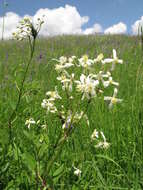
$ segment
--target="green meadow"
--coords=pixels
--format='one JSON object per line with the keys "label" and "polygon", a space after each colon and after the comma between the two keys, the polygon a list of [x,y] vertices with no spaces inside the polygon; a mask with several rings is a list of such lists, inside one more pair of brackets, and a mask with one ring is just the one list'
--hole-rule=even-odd
{"label": "green meadow", "polygon": [[[90,35],[92,36],[59,36],[48,38],[39,38],[36,42],[34,57],[28,71],[20,104],[12,124],[11,131],[8,125],[8,120],[16,105],[19,90],[29,56],[29,47],[27,41],[16,41],[12,40],[6,41],[0,41],[0,190],[47,190],[105,190],[143,190],[143,52],[141,48],[140,40],[138,37],[121,35],[107,36]],[[107,57],[112,57],[112,49],[116,49],[118,57],[124,61],[124,64],[117,66],[113,74],[115,81],[120,82],[118,97],[124,100],[122,103],[118,104],[110,111],[107,104],[101,100],[91,102],[87,113],[90,123],[89,127],[84,121],[79,122],[74,131],[62,148],[61,153],[53,164],[49,176],[45,179],[48,181],[42,181],[42,174],[46,165],[54,151],[54,147],[62,130],[60,121],[52,115],[45,114],[45,110],[41,107],[41,102],[45,97],[45,93],[50,90],[54,90],[54,88],[57,83],[57,74],[54,68],[56,63],[51,59],[63,56],[70,56],[74,55],[80,57],[85,54],[92,58],[102,53]],[[94,129],[104,132],[106,138],[110,145],[109,149],[97,149],[92,145],[91,136]],[[25,121],[31,117],[47,125],[45,130],[36,126],[32,126],[30,130],[25,126]],[[82,171],[81,176],[75,176],[73,165]],[[49,187],[44,187],[43,183],[49,184]],[[112,95],[112,91],[108,93]]]}

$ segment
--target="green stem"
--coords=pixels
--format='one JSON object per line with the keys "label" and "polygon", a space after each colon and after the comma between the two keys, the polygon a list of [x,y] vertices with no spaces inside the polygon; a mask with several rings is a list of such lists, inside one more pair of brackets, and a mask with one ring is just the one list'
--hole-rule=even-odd
{"label": "green stem", "polygon": [[30,53],[30,57],[26,67],[24,75],[22,80],[21,85],[19,92],[18,98],[15,109],[13,111],[9,118],[8,123],[9,128],[10,130],[10,134],[9,132],[10,136],[10,140],[11,138],[11,132],[12,122],[16,115],[16,113],[20,104],[23,92],[24,85],[26,78],[29,67],[32,61],[35,49],[35,40],[34,38],[32,46],[31,44],[31,39],[29,39],[30,49],[31,49]]}
{"label": "green stem", "polygon": [[[54,162],[56,161],[62,150],[63,146],[64,145],[72,130],[71,126],[72,126],[75,113],[74,113],[72,117],[71,122],[68,129],[64,134],[64,136],[60,138],[58,142],[54,152],[47,166],[46,166],[44,178],[46,179],[47,176],[49,176],[49,174],[53,165]],[[91,99],[90,99],[87,104],[86,108],[83,114],[83,116],[85,115],[88,109],[89,105],[91,101]]]}
{"label": "green stem", "polygon": [[59,141],[58,145],[51,159],[48,164],[46,171],[49,176],[49,173],[54,162],[56,161],[58,157],[61,152],[63,146],[66,141],[66,140],[68,136],[66,135],[64,135]]}

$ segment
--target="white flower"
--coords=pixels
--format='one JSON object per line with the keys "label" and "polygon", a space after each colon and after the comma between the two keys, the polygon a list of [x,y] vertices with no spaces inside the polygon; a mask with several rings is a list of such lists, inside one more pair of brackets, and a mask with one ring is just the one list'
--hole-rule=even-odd
{"label": "white flower", "polygon": [[43,129],[46,129],[47,127],[47,125],[41,125],[42,130]]}
{"label": "white flower", "polygon": [[70,81],[69,77],[68,79],[65,73],[64,72],[61,76],[57,77],[57,80],[61,81],[61,83],[64,83],[62,84],[66,83],[70,82]]}
{"label": "white flower", "polygon": [[96,146],[95,144],[95,148],[101,148],[105,149],[109,148],[110,144],[110,143],[107,142],[105,137],[103,133],[104,132],[100,132],[103,139],[103,141],[99,142]]}
{"label": "white flower", "polygon": [[102,83],[103,81],[103,86],[106,88],[107,87],[111,84],[117,86],[119,86],[119,83],[114,81],[113,82],[112,76],[111,78],[110,76],[108,81],[104,81],[103,79]]}
{"label": "white flower", "polygon": [[66,116],[65,117],[65,113],[64,113],[61,115],[62,117],[65,121],[65,122],[62,127],[64,129],[70,127],[68,126],[73,127],[72,123],[73,124],[76,123],[82,119],[82,117],[84,117],[86,118],[84,119],[89,119],[85,117],[85,115],[83,116],[84,112],[83,111],[79,112],[81,113],[77,112],[73,115],[72,111],[70,110],[68,110],[68,112]]}
{"label": "white flower", "polygon": [[124,62],[122,61],[124,60],[118,59],[117,54],[115,49],[113,49],[113,58],[108,58],[103,60],[103,62],[102,60],[103,64],[108,63],[114,63],[112,62],[121,64]]}
{"label": "white flower", "polygon": [[43,99],[43,102],[41,104],[42,107],[48,110],[46,111],[49,112],[53,113],[57,112],[57,108],[55,106],[53,102],[48,99]]}
{"label": "white flower", "polygon": [[75,172],[74,170],[74,175],[79,176],[80,178],[82,171],[81,170],[75,167],[74,166]]}
{"label": "white flower", "polygon": [[69,91],[71,92],[72,91],[73,81],[74,83],[74,78],[75,76],[73,72],[70,76]]}
{"label": "white flower", "polygon": [[63,87],[62,88],[63,90],[67,89],[70,82],[70,81],[69,77],[68,79],[65,73],[64,72],[61,76],[57,77],[57,80],[61,81]]}
{"label": "white flower", "polygon": [[95,129],[92,134],[91,137],[92,140],[94,140],[99,137],[99,134],[97,130]]}
{"label": "white flower", "polygon": [[83,99],[84,99],[85,96],[86,98],[89,99],[92,97],[96,96],[96,92],[95,88],[99,85],[99,81],[98,80],[94,80],[89,76],[86,77],[83,73],[80,77],[80,81],[75,81],[76,84],[77,82],[77,87],[76,85],[77,91],[84,93],[83,94],[82,100]]}
{"label": "white flower", "polygon": [[115,49],[113,49],[113,59],[109,58],[103,60],[102,62],[103,64],[108,63],[112,63],[112,67],[111,70],[114,70],[115,66],[115,64],[119,64],[117,63],[122,64],[123,64],[123,60],[119,59],[118,60],[117,54]]}
{"label": "white flower", "polygon": [[62,65],[60,64],[56,64],[55,69],[57,71],[61,71],[74,65],[75,64],[70,63],[66,63]]}
{"label": "white flower", "polygon": [[111,143],[109,143],[105,141],[106,142],[99,142],[96,146],[95,144],[95,148],[101,148],[105,149],[109,148],[110,144]]}
{"label": "white flower", "polygon": [[82,58],[78,59],[79,63],[78,67],[79,66],[83,66],[81,67],[87,68],[91,66],[94,62],[93,60],[89,59],[87,55],[83,55],[85,56],[82,56]]}
{"label": "white flower", "polygon": [[59,59],[60,64],[63,64],[67,62],[67,57],[63,56],[62,55]]}
{"label": "white flower", "polygon": [[64,71],[64,69],[68,68],[74,65],[72,62],[73,62],[74,58],[70,57],[72,58],[69,59],[66,57],[63,56],[58,59],[60,60],[54,59],[52,60],[56,60],[58,63],[59,61],[59,63],[55,65],[55,70],[60,72],[63,71]]}
{"label": "white flower", "polygon": [[35,27],[34,24],[33,25],[32,20],[29,19],[31,18],[25,17],[20,21],[18,28],[17,26],[17,28],[16,32],[13,33],[13,37],[18,40],[22,40],[28,37],[30,38],[33,37],[35,39],[37,36],[40,30],[41,26],[44,22],[43,20],[39,18],[37,19],[37,23]]}
{"label": "white flower", "polygon": [[73,62],[76,58],[76,56],[72,56],[68,58],[68,62],[70,63],[74,63]]}
{"label": "white flower", "polygon": [[28,129],[30,129],[30,125],[32,124],[36,124],[36,123],[33,118],[29,118],[31,119],[26,120],[25,125],[27,125]]}
{"label": "white flower", "polygon": [[96,59],[94,59],[94,63],[97,63],[102,61],[104,56],[103,55],[102,53],[98,55]]}
{"label": "white flower", "polygon": [[97,79],[98,81],[102,80],[101,81],[105,78],[109,78],[111,75],[111,73],[110,72],[104,73],[103,71],[99,71],[99,73],[97,74],[90,74],[90,77],[93,78]]}
{"label": "white flower", "polygon": [[69,73],[65,71],[61,76],[57,77],[57,80],[61,81],[61,82],[63,86],[63,88],[62,86],[63,90],[67,89],[68,90],[71,92],[72,91],[72,87],[74,79],[74,73],[70,74],[72,75],[67,74]]}
{"label": "white flower", "polygon": [[45,94],[49,97],[49,100],[54,101],[56,99],[62,99],[60,95],[59,95],[56,87],[55,86],[55,91],[49,91]]}
{"label": "white flower", "polygon": [[104,99],[106,101],[110,101],[109,106],[109,108],[112,108],[114,104],[122,102],[124,100],[116,98],[116,96],[118,92],[117,88],[114,89],[113,97],[105,96]]}
{"label": "white flower", "polygon": [[76,112],[74,118],[74,122],[81,120],[81,119],[83,116],[84,112],[82,110],[80,113]]}

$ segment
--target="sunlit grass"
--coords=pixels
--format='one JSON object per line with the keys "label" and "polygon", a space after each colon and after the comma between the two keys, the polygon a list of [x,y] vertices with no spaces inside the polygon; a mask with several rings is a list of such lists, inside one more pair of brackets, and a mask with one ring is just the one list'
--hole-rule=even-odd
{"label": "sunlit grass", "polygon": [[[86,53],[91,57],[95,57],[101,53],[110,58],[114,47],[120,56],[124,61],[124,65],[118,67],[113,74],[114,78],[118,81],[120,81],[119,96],[124,100],[122,104],[117,105],[111,112],[103,101],[92,104],[88,113],[90,121],[90,128],[84,122],[76,129],[74,134],[75,138],[70,138],[65,146],[61,156],[55,165],[53,171],[59,168],[61,169],[54,174],[55,189],[123,189],[130,189],[139,190],[143,189],[143,160],[143,110],[142,106],[143,98],[143,61],[142,52],[138,44],[139,39],[135,37],[123,36],[63,36],[46,39],[39,39],[37,43],[35,55],[31,65],[26,82],[24,86],[24,92],[19,109],[19,116],[14,122],[13,136],[15,136],[15,147],[9,147],[9,153],[5,152],[5,158],[2,156],[8,145],[7,119],[12,111],[15,107],[15,103],[18,95],[18,87],[20,84],[28,57],[28,48],[27,43],[23,42],[8,41],[0,43],[0,127],[0,141],[2,145],[0,159],[0,186],[2,189],[7,186],[10,190],[10,186],[17,187],[19,183],[19,189],[34,189],[30,183],[30,169],[27,167],[31,159],[30,155],[34,155],[33,148],[30,138],[34,139],[35,144],[39,139],[39,131],[32,136],[28,136],[25,125],[25,120],[31,116],[39,120],[44,113],[41,107],[41,102],[45,96],[45,92],[54,88],[56,84],[56,76],[53,63],[50,59],[54,58],[58,58],[63,55],[68,56],[75,55],[79,57]],[[112,144],[108,150],[99,150],[91,148],[90,136],[95,128],[98,130],[103,130],[107,139]],[[54,118],[52,120],[46,117],[44,119],[47,123],[48,127],[47,132],[54,138],[47,139],[47,143],[52,146],[55,142],[55,130],[57,135],[61,132],[58,128],[59,123]],[[81,179],[73,175],[74,169],[72,166],[73,163],[82,170]],[[53,153],[48,150],[43,149],[43,161]],[[22,169],[20,162],[24,163]],[[30,163],[32,167],[36,163]]]}

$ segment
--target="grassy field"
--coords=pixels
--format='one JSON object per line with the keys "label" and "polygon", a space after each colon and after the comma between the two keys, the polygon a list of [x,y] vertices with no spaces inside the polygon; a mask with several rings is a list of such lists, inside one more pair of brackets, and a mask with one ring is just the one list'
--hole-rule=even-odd
{"label": "grassy field", "polygon": [[[18,112],[12,126],[12,144],[9,138],[9,130],[7,122],[10,115],[15,108],[18,95],[18,89],[20,85],[28,58],[29,54],[27,42],[5,41],[0,43],[0,189],[13,190],[35,190],[39,189],[38,184],[40,181],[34,172],[35,172],[38,163],[40,163],[40,171],[42,171],[42,167],[50,157],[59,134],[61,130],[60,122],[53,117],[46,116],[44,111],[41,107],[41,103],[45,96],[46,91],[53,89],[56,84],[56,79],[57,75],[54,69],[54,63],[51,58],[58,58],[63,55],[68,56],[75,55],[79,57],[86,53],[93,58],[102,53],[107,57],[111,57],[113,48],[117,50],[119,57],[124,60],[124,64],[117,67],[114,73],[114,77],[120,84],[118,97],[123,99],[122,103],[117,105],[113,110],[109,110],[105,102],[95,102],[91,104],[87,114],[90,121],[90,127],[83,122],[81,122],[63,148],[62,152],[53,166],[51,172],[52,179],[48,179],[52,183],[53,189],[62,190],[116,190],[143,190],[143,53],[140,46],[140,42],[137,37],[123,36],[59,36],[48,39],[38,39],[33,61],[30,67],[24,87],[24,91]],[[107,139],[111,144],[110,148],[106,150],[95,149],[91,144],[90,136],[95,128],[103,131]],[[45,123],[48,125],[46,131],[37,128],[30,131],[25,126],[26,119],[32,117]],[[82,174],[79,178],[73,174],[73,165],[82,170]],[[45,141],[42,147],[39,139],[44,136]]]}

